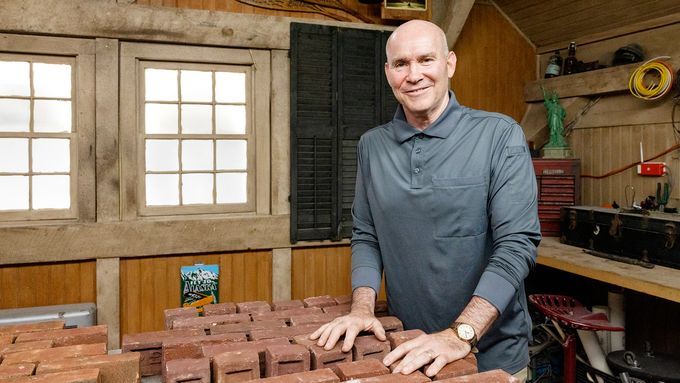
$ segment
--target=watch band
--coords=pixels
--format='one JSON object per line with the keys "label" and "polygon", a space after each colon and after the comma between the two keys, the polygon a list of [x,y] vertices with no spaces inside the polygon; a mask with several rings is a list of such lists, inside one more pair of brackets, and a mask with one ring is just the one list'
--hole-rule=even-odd
{"label": "watch band", "polygon": [[[476,347],[478,340],[476,332],[473,326],[469,324],[461,322],[454,322],[450,327],[453,331],[456,336],[461,340],[469,344],[471,348],[471,352],[475,353],[478,351]],[[459,332],[459,327],[467,327],[466,331],[471,331],[471,337],[463,337]]]}

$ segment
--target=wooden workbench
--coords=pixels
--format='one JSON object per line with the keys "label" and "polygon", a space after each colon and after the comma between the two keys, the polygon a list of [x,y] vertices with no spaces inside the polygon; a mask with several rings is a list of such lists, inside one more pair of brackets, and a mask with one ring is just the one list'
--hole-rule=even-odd
{"label": "wooden workbench", "polygon": [[680,303],[680,270],[657,265],[651,269],[612,260],[602,258],[587,254],[580,248],[560,243],[558,238],[548,237],[542,239],[541,243],[538,249],[538,256],[537,263],[541,265],[564,271],[643,293]]}

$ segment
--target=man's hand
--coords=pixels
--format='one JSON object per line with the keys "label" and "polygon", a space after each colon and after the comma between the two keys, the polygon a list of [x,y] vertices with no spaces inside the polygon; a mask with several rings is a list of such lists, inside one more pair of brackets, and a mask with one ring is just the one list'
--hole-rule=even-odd
{"label": "man's hand", "polygon": [[433,363],[426,369],[425,374],[429,377],[436,375],[445,365],[456,360],[464,358],[470,351],[470,345],[457,337],[450,328],[441,332],[427,335],[423,335],[402,344],[393,350],[382,360],[387,367],[398,361],[396,368],[391,372],[396,373],[409,374],[423,366],[431,362]]}
{"label": "man's hand", "polygon": [[366,311],[354,310],[350,314],[334,319],[333,321],[322,326],[309,337],[313,340],[318,339],[317,345],[322,346],[327,350],[332,349],[344,333],[345,337],[342,348],[342,352],[349,352],[352,348],[356,336],[362,331],[372,331],[378,339],[382,341],[386,340],[385,331],[382,325],[374,315]]}

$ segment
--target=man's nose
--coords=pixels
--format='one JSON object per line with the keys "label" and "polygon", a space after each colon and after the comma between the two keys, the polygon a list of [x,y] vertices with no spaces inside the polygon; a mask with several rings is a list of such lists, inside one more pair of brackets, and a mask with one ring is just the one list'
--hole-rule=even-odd
{"label": "man's nose", "polygon": [[408,66],[407,71],[408,69],[407,77],[407,81],[412,82],[417,82],[421,80],[422,78],[422,74],[420,66],[416,63],[410,63]]}

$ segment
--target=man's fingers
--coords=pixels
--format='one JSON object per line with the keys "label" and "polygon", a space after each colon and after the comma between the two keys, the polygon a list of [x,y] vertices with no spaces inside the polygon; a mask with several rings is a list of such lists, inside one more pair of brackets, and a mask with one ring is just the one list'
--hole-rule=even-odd
{"label": "man's fingers", "polygon": [[[408,355],[403,359],[405,363],[401,370],[402,374],[409,374],[413,372],[423,366],[432,361],[436,356],[434,352],[430,350],[421,351],[419,350],[414,350]],[[413,354],[413,357],[409,358],[410,360],[406,359]]]}
{"label": "man's fingers", "polygon": [[406,342],[400,345],[389,353],[383,360],[383,363],[388,366],[401,359],[406,355],[412,350],[420,346],[420,337],[411,340]]}
{"label": "man's fingers", "polygon": [[327,326],[328,328],[329,323],[327,323],[323,325],[318,329],[310,335],[310,339],[314,340],[319,338],[325,329]]}
{"label": "man's fingers", "polygon": [[350,327],[346,330],[345,335],[345,337],[342,349],[343,352],[348,352],[350,351],[359,332],[358,328]]}
{"label": "man's fingers", "polygon": [[347,330],[347,326],[344,322],[333,327],[330,332],[328,339],[325,344],[324,349],[328,350],[332,349],[340,338]]}
{"label": "man's fingers", "polygon": [[434,376],[448,363],[446,358],[442,355],[439,355],[429,367],[425,370],[425,374],[429,377],[433,377]]}
{"label": "man's fingers", "polygon": [[386,336],[384,328],[380,322],[377,322],[377,325],[373,328],[373,332],[376,337],[381,341],[385,341],[387,339]]}

